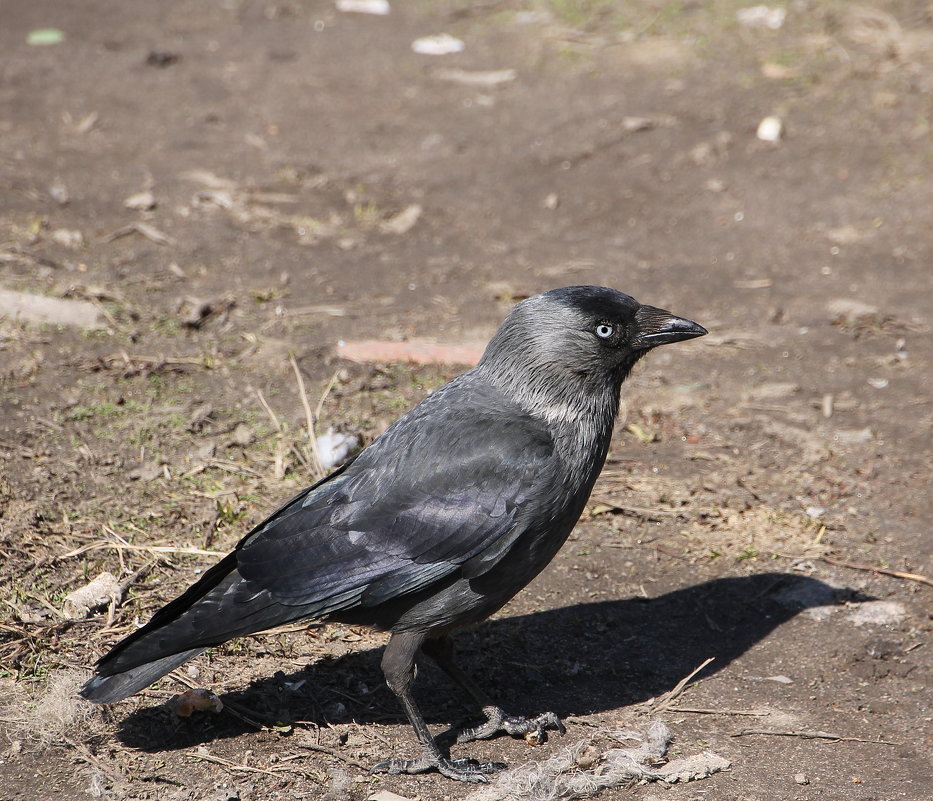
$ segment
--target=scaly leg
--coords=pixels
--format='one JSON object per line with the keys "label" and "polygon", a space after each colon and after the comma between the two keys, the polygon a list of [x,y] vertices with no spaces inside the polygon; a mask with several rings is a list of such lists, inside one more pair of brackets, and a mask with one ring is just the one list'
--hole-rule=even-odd
{"label": "scaly leg", "polygon": [[565,728],[559,718],[552,712],[546,712],[539,716],[531,719],[508,715],[500,708],[494,705],[482,689],[460,667],[454,660],[453,642],[448,636],[427,640],[420,646],[443,670],[473,698],[481,708],[487,719],[486,723],[476,727],[462,730],[457,737],[457,743],[463,743],[481,739],[488,739],[500,733],[506,733],[515,737],[524,737],[530,744],[537,745],[547,741],[547,730],[555,730],[562,734],[566,732]]}
{"label": "scaly leg", "polygon": [[426,724],[413,699],[411,688],[415,673],[415,660],[418,651],[424,641],[424,635],[415,633],[397,633],[392,635],[382,660],[382,668],[388,685],[400,701],[420,743],[425,750],[421,758],[413,760],[394,759],[380,762],[371,769],[376,773],[422,773],[434,769],[451,779],[470,782],[487,782],[486,774],[497,772],[506,766],[501,763],[482,763],[469,759],[451,760],[442,753]]}

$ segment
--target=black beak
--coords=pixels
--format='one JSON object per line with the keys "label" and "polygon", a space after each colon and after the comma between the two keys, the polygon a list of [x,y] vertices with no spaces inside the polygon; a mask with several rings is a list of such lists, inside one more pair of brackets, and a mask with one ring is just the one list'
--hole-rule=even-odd
{"label": "black beak", "polygon": [[687,319],[678,317],[665,310],[646,305],[642,305],[635,314],[636,328],[633,343],[635,349],[648,350],[659,345],[681,341],[702,336],[709,332],[700,325]]}

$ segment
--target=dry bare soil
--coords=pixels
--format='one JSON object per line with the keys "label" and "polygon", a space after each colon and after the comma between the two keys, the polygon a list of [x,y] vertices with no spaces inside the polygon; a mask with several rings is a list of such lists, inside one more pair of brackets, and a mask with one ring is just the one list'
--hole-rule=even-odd
{"label": "dry bare soil", "polygon": [[[602,790],[601,798],[920,801],[931,796],[930,576],[933,149],[933,12],[927,2],[792,2],[779,29],[739,23],[739,2],[602,1],[394,2],[389,16],[350,14],[313,0],[7,1],[0,30],[0,289],[87,302],[103,323],[88,329],[0,316],[0,799],[166,799],[366,798],[382,789],[431,801],[464,798],[475,789],[438,777],[369,776],[376,760],[415,753],[414,737],[378,673],[382,635],[332,624],[297,628],[219,646],[143,694],[103,711],[74,701],[73,691],[97,656],[191,582],[254,523],[313,477],[295,362],[319,428],[371,437],[462,367],[348,363],[334,347],[341,339],[483,344],[516,297],[575,282],[609,285],[704,323],[710,336],[653,354],[629,382],[610,460],[583,520],[552,566],[487,625],[459,636],[464,662],[510,711],[554,711],[568,720],[568,733],[536,748],[509,738],[454,748],[454,755],[536,764],[585,739],[593,746],[575,770],[597,769],[616,732],[663,720],[675,736],[668,759],[712,750],[732,767],[690,784],[635,784]],[[427,665],[418,678],[419,699],[437,733],[477,717],[441,675]],[[106,570],[123,585],[122,599],[77,621],[63,617],[64,597]],[[217,691],[226,711],[178,719],[163,703],[187,684]],[[462,53],[433,57],[412,52],[415,38],[445,32],[466,43]],[[758,140],[755,129],[770,114],[785,124],[779,143]],[[59,44],[28,44],[29,33],[51,27],[65,33]],[[666,694],[709,657],[714,660],[675,697]]]}

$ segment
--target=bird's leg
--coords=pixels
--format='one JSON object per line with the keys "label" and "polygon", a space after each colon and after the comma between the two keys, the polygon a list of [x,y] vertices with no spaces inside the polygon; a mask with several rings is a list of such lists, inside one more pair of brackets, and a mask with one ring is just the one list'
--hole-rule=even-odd
{"label": "bird's leg", "polygon": [[553,712],[546,712],[535,718],[525,718],[509,715],[492,703],[488,696],[475,682],[454,660],[454,650],[452,640],[446,636],[424,641],[422,649],[458,684],[473,698],[481,708],[487,719],[486,723],[477,727],[461,730],[457,737],[457,743],[463,743],[481,739],[488,739],[500,733],[506,733],[515,737],[523,737],[530,743],[536,745],[546,742],[548,730],[555,730],[562,734],[566,732],[564,725]]}
{"label": "bird's leg", "polygon": [[413,760],[392,759],[379,763],[372,768],[373,773],[423,773],[434,769],[451,779],[470,782],[487,782],[486,774],[496,772],[506,767],[501,763],[482,763],[469,759],[451,760],[442,753],[435,739],[431,735],[425,721],[413,699],[411,687],[415,674],[415,657],[424,640],[424,635],[415,633],[394,633],[386,647],[382,661],[382,667],[388,686],[400,701],[420,743],[424,749],[423,757]]}

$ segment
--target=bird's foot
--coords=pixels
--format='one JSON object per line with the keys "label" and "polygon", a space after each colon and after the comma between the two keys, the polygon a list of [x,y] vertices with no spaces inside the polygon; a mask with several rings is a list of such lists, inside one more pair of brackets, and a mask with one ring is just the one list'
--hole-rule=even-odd
{"label": "bird's foot", "polygon": [[540,745],[547,741],[547,730],[554,730],[563,735],[567,732],[560,719],[552,712],[546,712],[532,719],[508,715],[498,707],[490,706],[483,709],[487,719],[486,723],[474,728],[462,730],[457,737],[457,743],[464,743],[480,739],[488,739],[500,733],[506,733],[514,737],[523,737],[530,745]]}
{"label": "bird's foot", "polygon": [[413,760],[406,760],[396,759],[380,762],[371,769],[371,773],[406,774],[417,774],[436,770],[450,779],[474,783],[484,783],[488,781],[487,775],[501,771],[507,766],[500,762],[481,763],[474,759],[467,758],[452,760],[443,757],[435,758],[427,754],[419,759]]}

